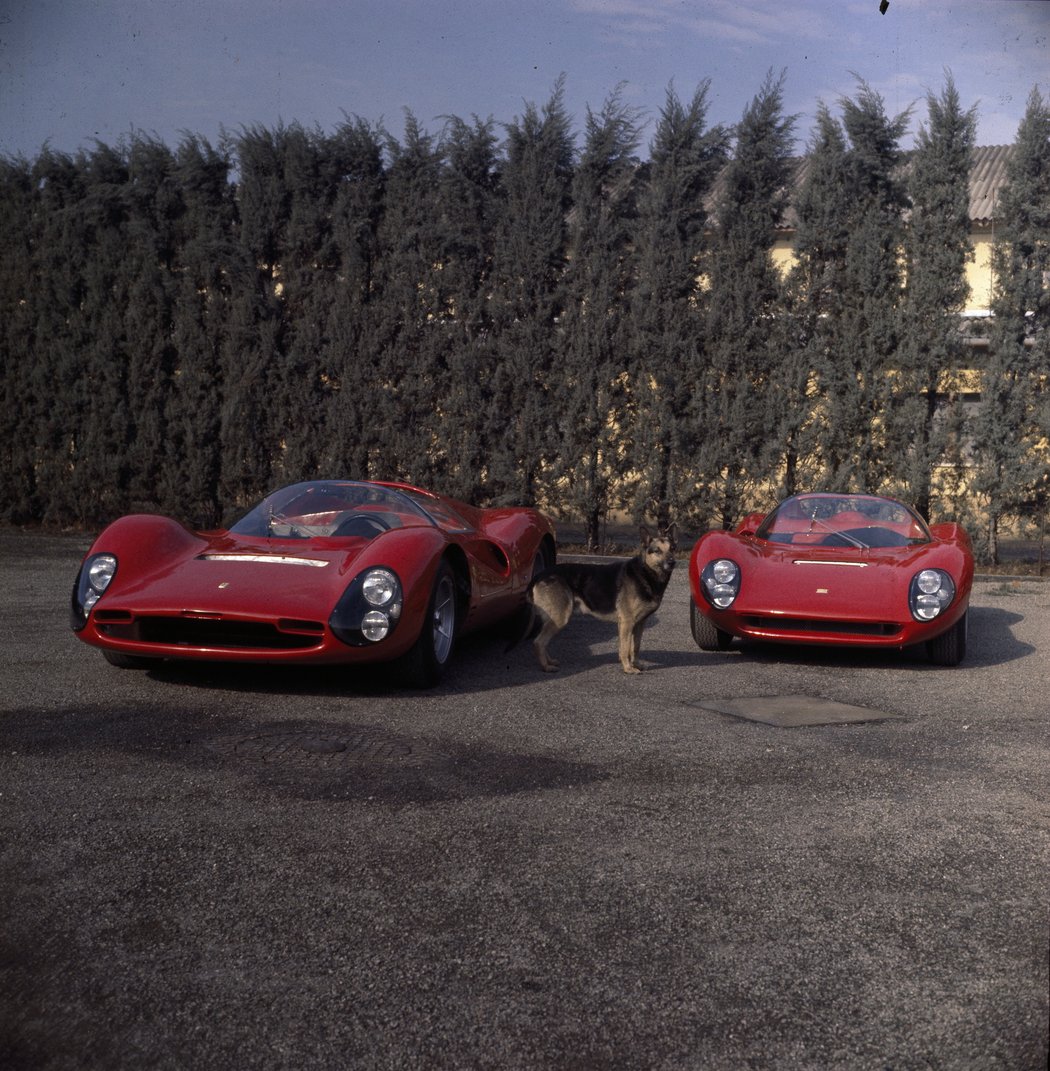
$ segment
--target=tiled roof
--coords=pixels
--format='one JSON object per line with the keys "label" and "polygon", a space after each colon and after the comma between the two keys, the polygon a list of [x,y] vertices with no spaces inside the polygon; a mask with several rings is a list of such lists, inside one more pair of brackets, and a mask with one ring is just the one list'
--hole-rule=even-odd
{"label": "tiled roof", "polygon": [[975,148],[973,152],[970,180],[970,220],[975,223],[989,223],[994,218],[998,194],[1006,182],[1006,173],[1007,163],[1013,151],[1013,146],[988,146]]}

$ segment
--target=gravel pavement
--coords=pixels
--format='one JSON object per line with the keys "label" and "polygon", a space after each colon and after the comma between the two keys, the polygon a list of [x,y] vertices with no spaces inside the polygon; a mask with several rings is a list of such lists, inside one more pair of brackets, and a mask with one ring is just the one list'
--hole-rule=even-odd
{"label": "gravel pavement", "polygon": [[[3,1069],[616,1068],[620,1069],[1046,1069],[1050,951],[1050,584],[1036,580],[980,580],[974,589],[969,658],[956,669],[933,668],[920,656],[748,647],[701,653],[690,638],[685,562],[643,639],[641,677],[619,671],[614,625],[579,616],[551,645],[562,671],[542,675],[525,645],[508,653],[495,635],[466,640],[448,679],[434,692],[405,692],[383,675],[205,667],[121,672],[68,631],[69,592],[86,539],[0,531],[0,1061]],[[873,721],[786,729],[715,711],[702,704],[767,696],[807,697],[869,708]]]}

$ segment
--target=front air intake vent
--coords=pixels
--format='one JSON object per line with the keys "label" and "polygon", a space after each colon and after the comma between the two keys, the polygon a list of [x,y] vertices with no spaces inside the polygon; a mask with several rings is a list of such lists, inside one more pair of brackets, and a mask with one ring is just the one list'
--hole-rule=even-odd
{"label": "front air intake vent", "polygon": [[243,650],[247,649],[280,650],[306,649],[320,645],[324,632],[324,626],[316,622],[287,622],[290,631],[285,631],[269,623],[177,617],[142,617],[136,623],[134,640],[149,644],[203,648],[215,650]]}
{"label": "front air intake vent", "polygon": [[776,616],[748,615],[745,619],[747,626],[753,629],[779,633],[790,632],[802,634],[825,634],[885,637],[891,637],[901,632],[901,627],[898,623],[884,622],[860,622],[810,619]]}

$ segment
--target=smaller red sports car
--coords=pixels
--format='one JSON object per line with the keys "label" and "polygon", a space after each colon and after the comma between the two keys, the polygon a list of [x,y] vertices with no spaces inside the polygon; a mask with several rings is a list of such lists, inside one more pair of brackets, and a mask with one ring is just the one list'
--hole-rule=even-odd
{"label": "smaller red sports car", "polygon": [[543,515],[529,508],[481,509],[404,484],[319,479],[289,486],[268,496],[228,530],[196,532],[171,519],[153,515],[129,515],[116,520],[98,536],[83,562],[72,593],[72,627],[81,640],[99,648],[110,662],[121,667],[147,666],[164,659],[321,665],[398,661],[407,680],[421,687],[437,682],[449,661],[457,635],[503,620],[522,606],[527,585],[537,571],[554,564],[556,549],[553,527]]}
{"label": "smaller red sports car", "polygon": [[915,511],[895,500],[872,495],[816,493],[789,497],[767,515],[752,513],[733,531],[709,531],[697,543],[690,558],[691,626],[696,643],[704,650],[726,650],[734,638],[787,643],[898,649],[925,642],[929,659],[937,665],[956,665],[966,651],[968,605],[974,570],[970,538],[957,523],[928,526]]}

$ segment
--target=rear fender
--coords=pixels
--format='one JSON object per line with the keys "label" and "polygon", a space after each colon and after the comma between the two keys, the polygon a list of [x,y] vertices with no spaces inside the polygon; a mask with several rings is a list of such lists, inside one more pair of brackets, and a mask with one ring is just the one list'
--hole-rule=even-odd
{"label": "rear fender", "polygon": [[483,512],[483,534],[500,547],[509,560],[509,570],[516,580],[521,579],[524,586],[531,579],[532,565],[537,554],[542,550],[547,561],[553,565],[555,554],[554,530],[548,520],[541,514],[530,509],[517,507],[504,509],[490,509]]}

